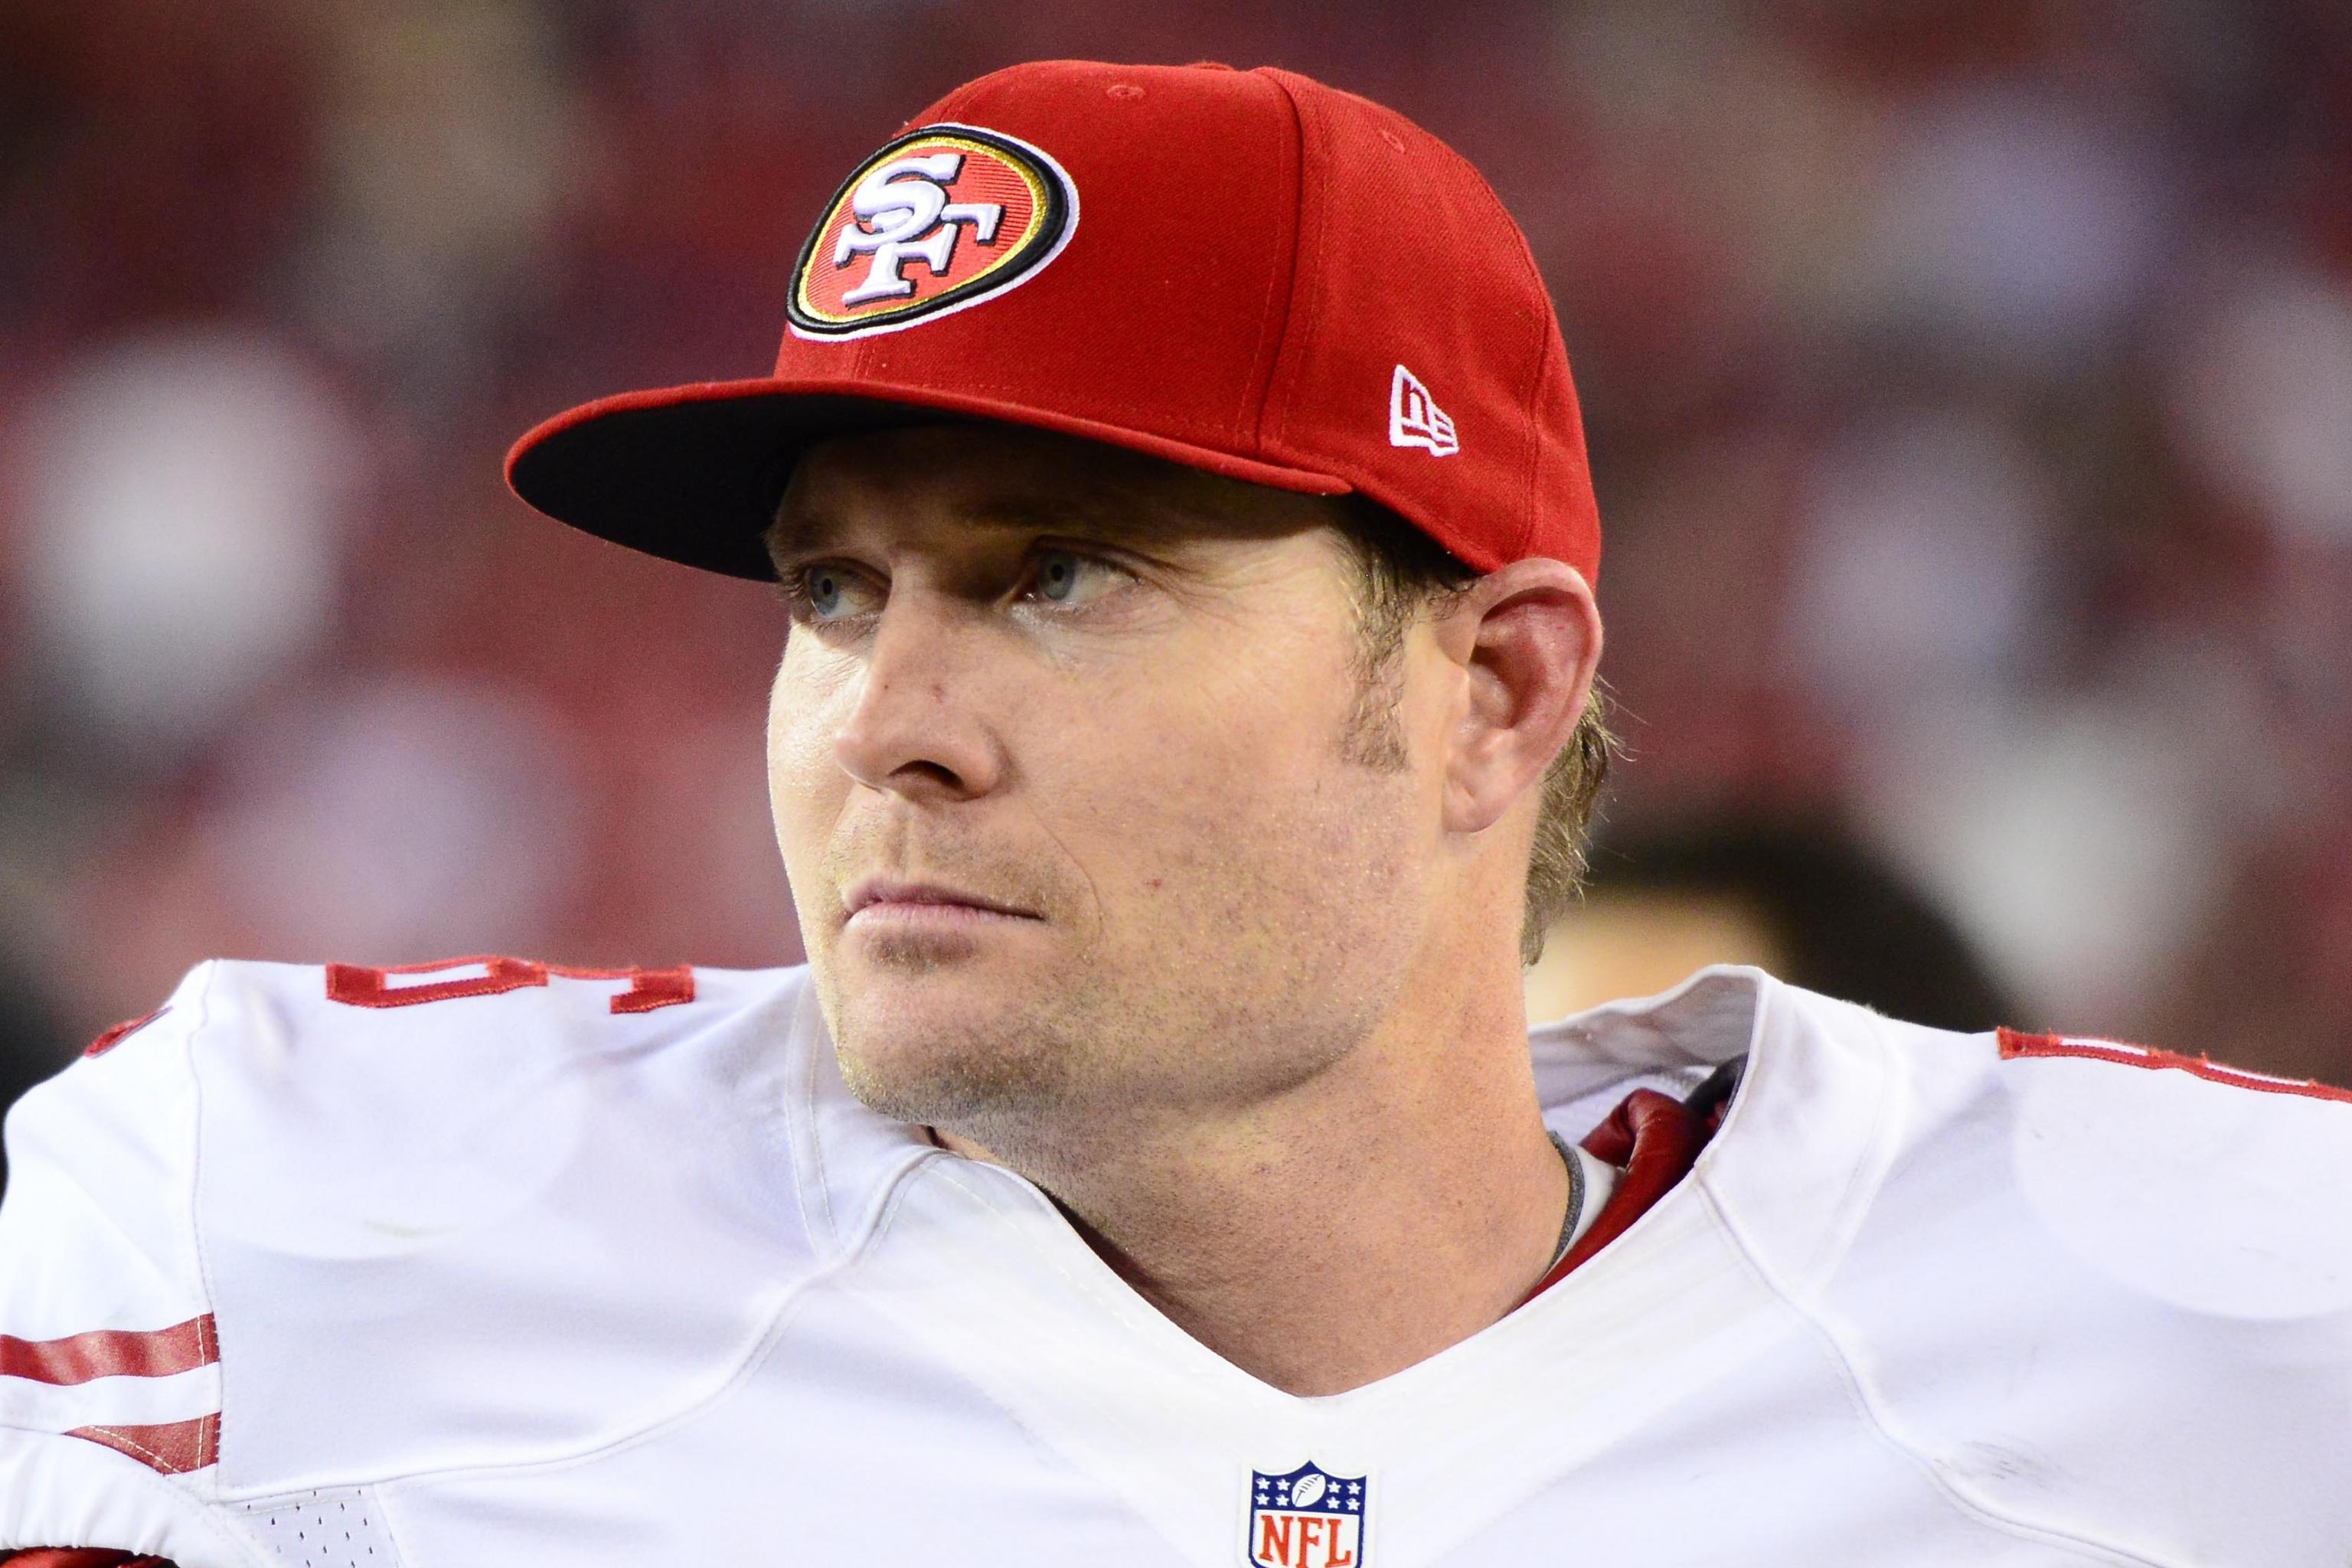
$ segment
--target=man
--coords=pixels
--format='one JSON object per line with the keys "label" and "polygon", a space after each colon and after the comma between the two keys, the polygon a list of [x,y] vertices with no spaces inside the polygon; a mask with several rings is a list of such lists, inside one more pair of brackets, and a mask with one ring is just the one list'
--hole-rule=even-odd
{"label": "man", "polygon": [[1380,1565],[1555,1563],[2340,1564],[2352,1546],[2352,1107],[2342,1094],[2103,1043],[1916,1028],[1733,968],[1527,1034],[1517,970],[1567,885],[1596,763],[1597,525],[1559,336],[1517,233],[1468,166],[1397,115],[1286,73],[1045,63],[956,90],[854,172],[800,254],[775,376],[608,399],[527,436],[509,477],[543,510],[640,549],[781,583],[792,617],[769,725],[774,815],[811,961],[787,972],[577,972],[508,957],[392,970],[215,963],[27,1101],[9,1127],[19,1182],[0,1221],[0,1545],[155,1553],[191,1568],[234,1564],[729,1562]]}

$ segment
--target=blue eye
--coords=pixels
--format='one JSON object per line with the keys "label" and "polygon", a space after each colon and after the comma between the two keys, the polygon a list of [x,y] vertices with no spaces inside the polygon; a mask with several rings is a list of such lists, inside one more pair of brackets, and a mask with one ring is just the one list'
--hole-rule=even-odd
{"label": "blue eye", "polygon": [[784,570],[780,579],[781,595],[792,616],[821,625],[855,618],[862,612],[851,601],[867,589],[856,573],[836,564],[819,563]]}
{"label": "blue eye", "polygon": [[841,574],[834,569],[819,566],[804,570],[801,574],[803,582],[803,594],[811,609],[820,616],[829,615],[836,608],[842,589]]}
{"label": "blue eye", "polygon": [[1076,585],[1080,558],[1069,552],[1057,550],[1042,552],[1038,558],[1037,588],[1047,599],[1065,604]]}

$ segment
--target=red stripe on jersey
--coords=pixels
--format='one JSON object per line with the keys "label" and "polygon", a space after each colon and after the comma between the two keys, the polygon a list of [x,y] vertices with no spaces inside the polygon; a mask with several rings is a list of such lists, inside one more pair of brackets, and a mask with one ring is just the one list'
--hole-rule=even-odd
{"label": "red stripe on jersey", "polygon": [[175,1568],[165,1559],[99,1548],[63,1548],[41,1547],[11,1552],[0,1551],[0,1568]]}
{"label": "red stripe on jersey", "polygon": [[142,1331],[101,1330],[48,1341],[30,1341],[0,1334],[0,1374],[56,1385],[72,1385],[109,1376],[163,1377],[216,1363],[219,1358],[214,1317],[208,1313],[163,1330]]}
{"label": "red stripe on jersey", "polygon": [[170,1008],[168,1004],[143,1016],[118,1023],[106,1029],[89,1044],[81,1054],[85,1058],[101,1056],[128,1037],[160,1018]]}
{"label": "red stripe on jersey", "polygon": [[2001,1058],[2075,1058],[2105,1061],[2151,1070],[2180,1070],[2203,1079],[2262,1092],[2287,1094],[2328,1100],[2352,1102],[2352,1091],[2311,1080],[2297,1080],[2254,1073],[2212,1062],[2208,1058],[2101,1039],[2029,1034],[2005,1028],[1997,1031]]}
{"label": "red stripe on jersey", "polygon": [[65,1436],[85,1439],[118,1451],[164,1475],[183,1474],[214,1464],[217,1458],[219,1415],[215,1412],[197,1418],[165,1424],[143,1426],[86,1426],[69,1430]]}

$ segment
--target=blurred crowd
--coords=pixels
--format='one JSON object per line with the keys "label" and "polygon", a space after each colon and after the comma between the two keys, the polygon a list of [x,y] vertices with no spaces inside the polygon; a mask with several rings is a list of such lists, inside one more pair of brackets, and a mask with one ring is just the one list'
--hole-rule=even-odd
{"label": "blurred crowd", "polygon": [[2352,8],[2339,0],[1865,0],[1087,5],[1049,0],[16,0],[0,10],[0,1084],[51,1069],[110,1020],[145,1012],[205,955],[396,963],[493,950],[592,964],[795,962],[800,949],[761,786],[760,715],[783,621],[762,590],[638,559],[534,517],[501,487],[503,448],[537,418],[607,390],[763,371],[796,247],[843,174],[935,95],[985,68],[1048,56],[1286,65],[1402,108],[1473,159],[1527,230],[1556,298],[1584,405],[1604,521],[1605,663],[1632,749],[1607,805],[1610,838],[1654,845],[1725,820],[1830,822],[1949,921],[2028,1025],[2137,1038],[2293,1074],[2352,1079]]}

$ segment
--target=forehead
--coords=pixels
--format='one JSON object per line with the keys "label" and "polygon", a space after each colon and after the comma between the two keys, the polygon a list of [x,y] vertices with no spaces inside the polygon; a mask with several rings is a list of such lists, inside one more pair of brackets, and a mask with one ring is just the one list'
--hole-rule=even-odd
{"label": "forehead", "polygon": [[1340,501],[1238,481],[1097,442],[1008,425],[958,421],[916,425],[835,437],[811,446],[796,463],[769,533],[770,549],[779,559],[819,551],[871,528],[951,529],[960,534],[1072,533],[1112,542],[1172,543],[1193,538],[1272,539],[1342,522]]}

